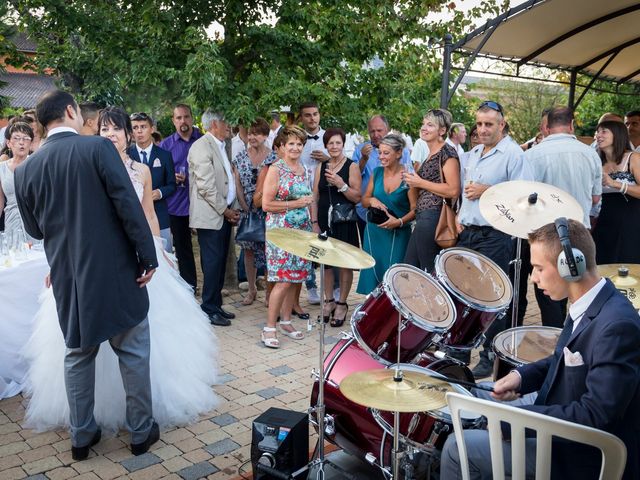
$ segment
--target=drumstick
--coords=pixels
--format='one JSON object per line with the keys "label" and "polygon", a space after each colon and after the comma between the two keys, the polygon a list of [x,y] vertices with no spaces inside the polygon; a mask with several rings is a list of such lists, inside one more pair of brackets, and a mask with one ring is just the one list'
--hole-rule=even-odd
{"label": "drumstick", "polygon": [[442,380],[451,383],[460,385],[469,388],[473,388],[491,392],[494,392],[494,388],[490,386],[481,385],[470,382],[449,377],[438,373],[436,374],[431,374],[427,372],[423,372],[433,378]]}

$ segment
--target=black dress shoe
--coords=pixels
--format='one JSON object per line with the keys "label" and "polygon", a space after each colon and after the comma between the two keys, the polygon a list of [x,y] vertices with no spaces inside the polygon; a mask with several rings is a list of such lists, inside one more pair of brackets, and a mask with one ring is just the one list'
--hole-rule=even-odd
{"label": "black dress shoe", "polygon": [[100,441],[101,437],[101,430],[99,427],[92,439],[88,445],[81,447],[76,447],[72,446],[71,448],[72,456],[73,460],[79,461],[84,460],[88,457],[89,453],[91,447],[95,445]]}
{"label": "black dress shoe", "polygon": [[218,311],[216,313],[223,318],[230,320],[235,318],[236,317],[234,313],[228,312],[224,310],[220,307],[218,307]]}
{"label": "black dress shoe", "polygon": [[223,317],[217,313],[216,313],[209,315],[210,324],[214,325],[219,326],[229,326],[231,325],[231,321]]}
{"label": "black dress shoe", "polygon": [[482,355],[478,364],[472,369],[472,373],[475,379],[480,379],[488,377],[492,375],[493,371],[493,362],[487,358]]}
{"label": "black dress shoe", "polygon": [[159,425],[154,421],[149,435],[145,441],[137,444],[131,444],[131,450],[133,454],[137,456],[145,453],[149,450],[150,446],[159,440],[160,436],[159,429]]}

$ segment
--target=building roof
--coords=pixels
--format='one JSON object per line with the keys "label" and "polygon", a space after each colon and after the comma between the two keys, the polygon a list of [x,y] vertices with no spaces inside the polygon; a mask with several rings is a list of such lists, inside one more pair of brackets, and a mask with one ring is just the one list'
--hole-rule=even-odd
{"label": "building roof", "polygon": [[11,36],[9,40],[14,44],[16,48],[19,52],[28,53],[36,53],[37,48],[37,44],[29,38],[24,32],[19,32]]}
{"label": "building roof", "polygon": [[56,88],[55,81],[55,77],[44,75],[40,75],[24,73],[5,73],[0,75],[0,82],[5,82],[5,84],[0,86],[0,96],[8,97],[10,106],[14,108],[22,108],[26,109],[35,108],[38,100],[43,94]]}

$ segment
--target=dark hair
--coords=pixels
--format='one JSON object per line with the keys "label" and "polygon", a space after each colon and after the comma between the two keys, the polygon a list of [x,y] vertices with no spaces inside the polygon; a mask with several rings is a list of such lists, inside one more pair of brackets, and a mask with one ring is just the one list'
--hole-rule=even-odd
{"label": "dark hair", "polygon": [[312,101],[301,103],[298,110],[300,115],[301,113],[302,115],[302,110],[308,108],[315,108],[319,110],[318,104],[317,103]]}
{"label": "dark hair", "polygon": [[504,136],[509,135],[510,131],[510,126],[509,124],[505,119],[504,123],[504,127],[502,132]]}
{"label": "dark hair", "polygon": [[258,117],[251,123],[248,129],[248,133],[258,134],[268,136],[270,132],[269,124],[267,122],[264,118]]}
{"label": "dark hair", "polygon": [[323,136],[323,143],[326,149],[326,147],[329,141],[332,137],[337,135],[340,136],[344,144],[346,140],[346,135],[343,129],[341,128],[328,128],[325,132]]}
{"label": "dark hair", "polygon": [[161,134],[159,132],[155,131],[151,134],[152,137],[154,142],[161,142],[163,138]]}
{"label": "dark hair", "polygon": [[477,125],[475,124],[473,124],[469,132],[469,138],[470,138],[475,135],[477,135]]}
{"label": "dark hair", "polygon": [[149,126],[153,127],[153,120],[149,115],[144,112],[137,112],[130,115],[130,120],[133,121],[144,121],[148,122]]}
{"label": "dark hair", "polygon": [[[623,123],[616,121],[605,121],[598,124],[596,130],[602,129],[606,129],[612,132],[613,136],[613,157],[618,165],[622,162],[624,152],[629,149],[629,138],[627,128]],[[605,153],[598,148],[598,153],[601,159],[602,165],[604,165],[607,161]]]}
{"label": "dark hair", "polygon": [[[594,241],[590,232],[582,223],[572,219],[568,219],[568,233],[570,242],[573,248],[579,249],[584,254],[586,262],[586,269],[589,271],[595,271],[597,266],[596,261],[596,250]],[[540,243],[544,244],[547,258],[555,265],[557,257],[563,249],[554,223],[550,223],[535,230],[528,235],[529,244]]]}
{"label": "dark hair", "polygon": [[574,119],[574,114],[573,110],[569,107],[562,106],[560,107],[556,107],[551,109],[548,114],[548,127],[549,129],[562,126],[570,126]]}
{"label": "dark hair", "polygon": [[45,94],[40,98],[36,107],[36,116],[39,122],[46,128],[51,123],[55,121],[64,119],[65,113],[67,106],[72,106],[76,110],[78,109],[78,105],[72,95],[66,92],[59,90],[54,90]]}
{"label": "dark hair", "polygon": [[34,135],[34,131],[28,123],[19,121],[20,122],[14,122],[5,129],[4,135],[6,140],[9,140],[14,132],[20,132],[25,134],[29,136],[33,141]]}
{"label": "dark hair", "polygon": [[125,131],[125,136],[127,144],[131,144],[132,126],[129,115],[121,108],[111,106],[101,110],[99,116],[98,123],[99,127],[106,125],[111,124]]}
{"label": "dark hair", "polygon": [[[180,104],[176,104],[173,110],[175,111],[175,109],[179,108],[183,108],[188,110],[190,115],[193,116],[192,110],[190,106],[188,104],[182,103],[178,103]],[[173,117],[173,114],[172,115]]]}
{"label": "dark hair", "polygon": [[284,127],[278,131],[278,132],[272,143],[272,149],[275,150],[281,147],[285,142]]}
{"label": "dark hair", "polygon": [[86,124],[86,120],[95,118],[98,116],[100,108],[97,103],[93,102],[83,102],[79,104],[79,105],[82,116],[85,124]]}
{"label": "dark hair", "polygon": [[625,117],[640,116],[640,110],[633,110],[626,113],[625,112]]}

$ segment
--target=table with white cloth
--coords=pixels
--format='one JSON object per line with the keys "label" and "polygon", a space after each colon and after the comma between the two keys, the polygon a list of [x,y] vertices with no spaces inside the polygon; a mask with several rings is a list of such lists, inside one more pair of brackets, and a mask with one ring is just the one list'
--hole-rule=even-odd
{"label": "table with white cloth", "polygon": [[49,267],[44,252],[32,250],[26,254],[26,258],[19,260],[12,258],[8,261],[4,257],[0,263],[0,399],[16,395],[22,391],[27,371],[27,363],[22,359],[21,351],[31,335],[34,317],[39,307],[38,297],[44,286],[44,280],[49,271]]}

